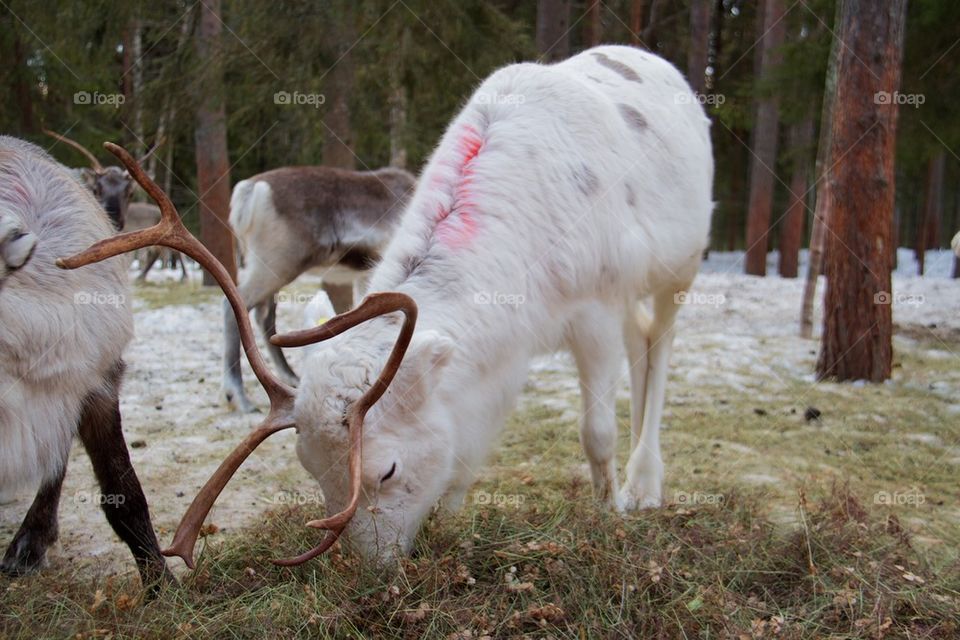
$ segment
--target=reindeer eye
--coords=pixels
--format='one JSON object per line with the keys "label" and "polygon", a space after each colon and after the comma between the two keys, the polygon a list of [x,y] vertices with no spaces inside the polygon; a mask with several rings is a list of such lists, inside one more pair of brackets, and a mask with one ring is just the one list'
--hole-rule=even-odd
{"label": "reindeer eye", "polygon": [[385,482],[394,476],[396,469],[396,463],[394,462],[389,471],[382,477],[380,481],[381,483]]}

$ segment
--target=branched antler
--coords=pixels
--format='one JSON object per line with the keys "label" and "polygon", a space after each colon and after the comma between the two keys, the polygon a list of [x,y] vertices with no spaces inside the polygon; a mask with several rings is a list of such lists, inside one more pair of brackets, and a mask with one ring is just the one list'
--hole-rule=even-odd
{"label": "branched antler", "polygon": [[[56,261],[61,268],[74,269],[152,245],[166,246],[191,256],[217,280],[236,315],[243,347],[254,373],[268,395],[270,410],[265,420],[228,455],[194,499],[178,526],[172,545],[162,552],[168,556],[180,556],[189,568],[194,568],[193,554],[202,524],[217,498],[244,460],[268,437],[279,431],[295,427],[293,390],[272,374],[256,344],[247,310],[234,282],[225,268],[183,225],[174,205],[163,191],[124,149],[112,143],[105,143],[105,147],[119,159],[138,183],[157,203],[161,210],[161,221],[153,227],[112,237],[97,243],[81,253]],[[274,336],[272,342],[280,346],[301,346],[329,339],[369,319],[393,312],[403,312],[406,318],[385,368],[373,385],[350,410],[349,425],[350,454],[349,459],[351,498],[345,511],[322,520],[309,522],[308,526],[327,530],[328,534],[320,545],[297,557],[275,562],[284,566],[300,564],[321,554],[331,547],[349,523],[356,511],[361,489],[363,420],[368,410],[383,395],[396,373],[412,337],[417,313],[416,304],[408,295],[393,292],[369,295],[356,309],[333,318],[323,326],[282,336]]]}

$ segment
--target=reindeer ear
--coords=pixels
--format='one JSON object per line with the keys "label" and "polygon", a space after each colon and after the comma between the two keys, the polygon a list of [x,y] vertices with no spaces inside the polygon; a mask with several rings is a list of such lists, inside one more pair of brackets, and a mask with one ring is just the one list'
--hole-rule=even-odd
{"label": "reindeer ear", "polygon": [[92,191],[93,191],[96,181],[97,174],[93,169],[87,168],[74,169],[79,180],[82,184]]}
{"label": "reindeer ear", "polygon": [[416,411],[424,404],[444,373],[444,369],[452,357],[455,347],[454,341],[434,331],[416,332],[394,382],[388,390],[394,397],[394,402],[405,412]]}

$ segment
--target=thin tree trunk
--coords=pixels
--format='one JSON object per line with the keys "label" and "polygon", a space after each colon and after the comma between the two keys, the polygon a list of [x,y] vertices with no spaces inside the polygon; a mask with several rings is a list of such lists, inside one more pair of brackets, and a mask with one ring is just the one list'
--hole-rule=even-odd
{"label": "thin tree trunk", "polygon": [[583,37],[584,48],[589,48],[599,45],[602,39],[601,0],[587,0],[587,11],[583,21],[583,29],[582,33]]}
{"label": "thin tree trunk", "polygon": [[643,42],[641,41],[643,28],[644,8],[645,4],[644,0],[631,0],[630,22],[631,42],[634,46],[642,46]]}
{"label": "thin tree trunk", "polygon": [[918,221],[918,226],[915,250],[918,267],[918,275],[922,276],[925,272],[925,254],[927,250],[940,248],[940,230],[942,219],[944,174],[946,157],[944,151],[940,151],[928,160],[925,175],[923,204]]}
{"label": "thin tree trunk", "polygon": [[880,382],[889,378],[892,364],[892,322],[890,252],[895,186],[894,157],[898,109],[896,104],[880,103],[873,97],[880,92],[895,93],[900,85],[907,0],[876,3],[863,0],[841,0],[841,18],[836,36],[844,45],[840,51],[836,94],[834,98],[830,160],[834,167],[831,174],[831,212],[827,222],[830,232],[825,272],[827,277],[823,337],[817,365],[817,379],[862,380]]}
{"label": "thin tree trunk", "polygon": [[[826,74],[824,94],[821,109],[820,125],[817,155],[815,167],[816,185],[815,207],[808,256],[808,270],[803,294],[800,321],[800,335],[804,338],[811,338],[813,331],[813,310],[819,278],[821,272],[826,231],[824,221],[828,219],[830,202],[829,194],[830,182],[830,166],[829,155],[832,126],[832,109],[836,92],[839,61],[840,41],[834,36],[831,45]],[[836,6],[834,25],[839,27],[841,7],[839,1]]]}
{"label": "thin tree trunk", "polygon": [[14,25],[13,44],[13,74],[14,78],[13,89],[19,112],[20,125],[22,133],[32,133],[35,129],[33,102],[31,91],[31,85],[24,46],[18,29]]}
{"label": "thin tree trunk", "polygon": [[706,89],[706,70],[708,62],[708,57],[710,33],[710,17],[712,0],[691,0],[690,13],[690,37],[687,60],[687,75],[692,89],[698,94],[704,93]]}
{"label": "thin tree trunk", "polygon": [[399,168],[406,168],[407,162],[407,156],[405,144],[405,135],[407,124],[407,90],[403,83],[403,63],[409,42],[409,29],[404,27],[400,35],[399,51],[394,64],[389,66],[390,80],[390,101],[389,124],[390,154],[390,165]]}
{"label": "thin tree trunk", "polygon": [[[776,96],[770,95],[759,99],[753,137],[747,227],[745,269],[748,275],[765,276],[768,244],[768,236],[773,202],[778,130],[778,101]],[[781,56],[779,50],[782,45],[785,33],[783,0],[765,0],[762,21],[758,21],[761,34],[759,76],[761,82],[769,79],[774,69],[779,65]]]}
{"label": "thin tree trunk", "polygon": [[779,275],[785,278],[794,278],[798,277],[799,254],[807,205],[806,195],[808,191],[810,170],[808,158],[808,151],[813,139],[813,119],[808,114],[801,122],[792,126],[789,135],[790,143],[793,153],[793,160],[788,209],[781,222]]}
{"label": "thin tree trunk", "polygon": [[569,29],[570,21],[570,0],[538,0],[536,32],[536,44],[543,60],[548,62],[562,60],[569,57],[570,49]]}
{"label": "thin tree trunk", "polygon": [[356,159],[353,149],[354,144],[349,102],[352,95],[355,76],[353,58],[347,51],[353,42],[353,20],[352,9],[348,4],[345,9],[344,28],[340,30],[336,57],[338,61],[326,77],[329,82],[324,92],[328,99],[329,108],[324,118],[326,140],[323,149],[322,160],[324,165],[349,169],[355,169]]}
{"label": "thin tree trunk", "polygon": [[[230,177],[225,110],[223,91],[222,54],[220,49],[221,29],[221,0],[207,0],[201,4],[200,23],[196,38],[197,57],[204,62],[207,72],[196,113],[195,141],[201,234],[202,242],[226,268],[235,280],[236,274],[233,237],[228,226],[230,192]],[[206,286],[213,286],[217,283],[206,271],[202,282]]]}

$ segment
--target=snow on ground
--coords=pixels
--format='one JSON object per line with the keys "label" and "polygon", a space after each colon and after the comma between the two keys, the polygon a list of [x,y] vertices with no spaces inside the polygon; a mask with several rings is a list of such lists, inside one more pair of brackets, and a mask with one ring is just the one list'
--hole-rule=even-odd
{"label": "snow on ground", "polygon": [[[170,542],[175,525],[196,492],[230,449],[263,417],[230,413],[222,403],[219,389],[221,365],[221,299],[216,292],[198,288],[199,273],[192,272],[193,283],[177,285],[178,273],[164,270],[150,275],[151,284],[135,288],[134,305],[137,334],[126,355],[128,367],[122,394],[125,430],[134,464],[145,490],[162,545]],[[668,392],[668,406],[695,401],[699,389],[711,387],[769,395],[790,384],[811,379],[817,344],[797,336],[803,279],[761,278],[743,276],[741,253],[711,253],[681,312]],[[263,510],[289,502],[322,503],[317,486],[296,461],[293,432],[285,432],[267,441],[248,461],[232,481],[213,510],[211,520],[226,532],[251,524]],[[82,447],[74,446],[61,505],[61,544],[50,553],[52,563],[76,562],[94,571],[133,570],[127,549],[116,539],[91,497],[97,495],[97,486]],[[901,332],[894,345],[900,350],[915,348],[911,335],[933,334],[933,329],[960,331],[960,280],[949,279],[953,256],[947,252],[932,252],[927,256],[928,277],[916,277],[911,252],[902,249],[893,287],[894,320]],[[577,381],[570,357],[558,354],[538,359],[520,406],[542,403],[544,394],[564,412],[575,413]],[[33,497],[26,491],[0,507],[0,543],[7,545]],[[302,304],[280,306],[278,323],[282,330],[299,327]],[[253,399],[264,407],[267,399],[245,364],[245,381]],[[960,360],[960,356],[945,348],[925,348],[925,358]],[[315,290],[320,280],[308,275],[295,284],[298,292]],[[949,387],[936,390],[958,402],[958,390]],[[171,297],[177,304],[166,303],[164,296],[180,287],[192,288]],[[300,354],[289,350],[290,362],[296,370]],[[776,258],[773,254],[768,272],[776,274]],[[564,390],[563,398],[546,391]],[[815,324],[819,333],[819,308]]]}

